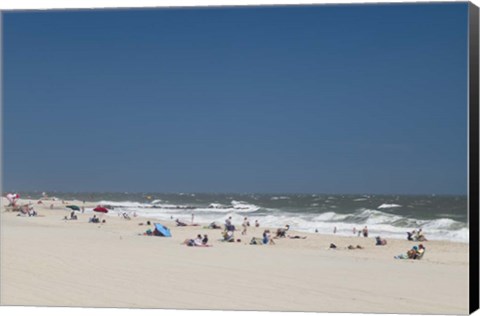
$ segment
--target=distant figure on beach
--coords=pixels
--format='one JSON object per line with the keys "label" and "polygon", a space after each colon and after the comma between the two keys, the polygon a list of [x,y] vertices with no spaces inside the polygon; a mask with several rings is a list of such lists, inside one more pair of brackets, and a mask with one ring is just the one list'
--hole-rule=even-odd
{"label": "distant figure on beach", "polygon": [[365,226],[362,231],[364,237],[368,237],[368,230],[367,226]]}
{"label": "distant figure on beach", "polygon": [[176,219],[176,222],[177,226],[182,226],[180,227],[187,226],[187,224],[182,222],[178,219]]}
{"label": "distant figure on beach", "polygon": [[6,197],[9,202],[8,206],[11,207],[15,207],[16,205],[17,200],[19,199],[19,195],[15,193],[10,193],[6,195]]}
{"label": "distant figure on beach", "polygon": [[223,239],[223,241],[229,242],[233,242],[235,241],[233,231],[225,231],[222,233]]}
{"label": "distant figure on beach", "polygon": [[[199,233],[195,239],[187,239],[181,244],[184,244],[188,246],[201,247],[209,247],[209,244],[208,246],[206,242],[204,245],[202,237]],[[207,237],[207,241],[208,243],[208,239]]]}
{"label": "distant figure on beach", "polygon": [[246,217],[245,216],[244,221],[242,224],[243,229],[242,231],[242,235],[246,235],[247,233],[247,228],[249,225],[248,218]]}
{"label": "distant figure on beach", "polygon": [[306,236],[292,235],[287,235],[288,238],[293,239],[304,239],[308,238]]}
{"label": "distant figure on beach", "polygon": [[422,241],[420,242],[427,241],[428,241],[425,237],[422,231],[422,229],[419,229],[415,237],[416,242],[417,241]]}
{"label": "distant figure on beach", "polygon": [[235,231],[235,227],[236,226],[232,225],[231,221],[232,217],[230,216],[229,218],[225,220],[225,231],[233,231],[231,232]]}
{"label": "distant figure on beach", "polygon": [[357,228],[353,227],[353,235],[357,234],[356,233],[356,229]]}
{"label": "distant figure on beach", "polygon": [[376,246],[383,246],[387,244],[387,243],[386,239],[382,239],[380,236],[376,236],[378,237],[375,237],[376,241]]}
{"label": "distant figure on beach", "polygon": [[420,260],[423,256],[425,252],[425,249],[423,245],[421,244],[417,246],[413,246],[412,249],[408,250],[406,254],[402,254],[397,256],[394,256],[395,259],[403,259]]}
{"label": "distant figure on beach", "polygon": [[413,236],[413,232],[407,232],[407,240],[412,241],[414,241]]}
{"label": "distant figure on beach", "polygon": [[53,209],[54,207],[53,202],[50,206],[50,209]]}
{"label": "distant figure on beach", "polygon": [[277,230],[275,238],[282,238],[286,237],[286,232],[289,230],[290,226],[288,224],[284,227],[286,228],[281,228],[277,229]]}
{"label": "distant figure on beach", "polygon": [[337,227],[335,225],[333,232],[335,235],[337,231]]}
{"label": "distant figure on beach", "polygon": [[255,220],[255,227],[259,227],[260,225],[258,221],[259,220]]}
{"label": "distant figure on beach", "polygon": [[359,238],[361,236],[362,230],[358,230],[357,235]]}
{"label": "distant figure on beach", "polygon": [[194,214],[192,211],[191,218],[191,222],[193,225],[194,221]]}
{"label": "distant figure on beach", "polygon": [[216,222],[213,222],[209,224],[208,228],[213,229],[221,229],[221,226],[217,225]]}
{"label": "distant figure on beach", "polygon": [[358,245],[356,247],[352,245],[350,245],[346,248],[350,250],[360,249],[364,249],[362,246]]}
{"label": "distant figure on beach", "polygon": [[272,238],[271,237],[270,232],[269,230],[265,230],[262,237],[264,238],[262,240],[263,244],[275,244]]}
{"label": "distant figure on beach", "polygon": [[318,229],[315,229],[315,233],[318,233]]}
{"label": "distant figure on beach", "polygon": [[202,244],[205,245],[207,245],[208,241],[208,235],[205,234],[202,240]]}

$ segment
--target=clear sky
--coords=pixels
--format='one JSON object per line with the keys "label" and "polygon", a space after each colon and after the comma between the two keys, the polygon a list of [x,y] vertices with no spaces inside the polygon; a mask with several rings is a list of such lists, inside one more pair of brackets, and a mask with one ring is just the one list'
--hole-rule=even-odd
{"label": "clear sky", "polygon": [[109,191],[148,192],[275,192],[441,194],[466,194],[467,183],[467,3],[444,4],[361,5],[243,8],[10,12],[3,15],[3,181],[5,190]]}

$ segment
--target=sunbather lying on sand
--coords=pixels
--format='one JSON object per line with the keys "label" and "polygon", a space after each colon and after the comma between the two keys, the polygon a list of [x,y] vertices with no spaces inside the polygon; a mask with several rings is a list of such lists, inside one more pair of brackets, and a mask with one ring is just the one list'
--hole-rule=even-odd
{"label": "sunbather lying on sand", "polygon": [[178,219],[176,219],[176,222],[177,226],[181,227],[186,226],[198,226],[200,225],[195,223],[193,224],[187,224],[183,222],[182,222]]}
{"label": "sunbather lying on sand", "polygon": [[304,236],[292,235],[287,235],[288,238],[293,239],[305,239],[308,237]]}
{"label": "sunbather lying on sand", "polygon": [[364,249],[362,246],[358,245],[356,247],[352,245],[350,245],[346,248],[350,250],[360,249]]}
{"label": "sunbather lying on sand", "polygon": [[221,229],[222,227],[218,225],[214,222],[213,222],[209,224],[207,228],[212,229]]}

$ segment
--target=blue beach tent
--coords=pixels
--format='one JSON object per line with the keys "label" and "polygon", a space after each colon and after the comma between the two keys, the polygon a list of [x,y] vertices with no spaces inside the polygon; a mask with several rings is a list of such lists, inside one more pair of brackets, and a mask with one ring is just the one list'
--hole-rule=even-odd
{"label": "blue beach tent", "polygon": [[160,224],[156,223],[154,224],[156,229],[162,236],[167,237],[172,237],[170,230],[164,226]]}

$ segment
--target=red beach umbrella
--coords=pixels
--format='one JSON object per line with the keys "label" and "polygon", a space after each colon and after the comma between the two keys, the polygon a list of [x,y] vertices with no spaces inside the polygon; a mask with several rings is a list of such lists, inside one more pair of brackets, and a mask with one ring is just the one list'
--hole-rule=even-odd
{"label": "red beach umbrella", "polygon": [[93,211],[98,212],[104,213],[108,213],[108,209],[104,207],[98,206],[97,207],[93,209]]}

